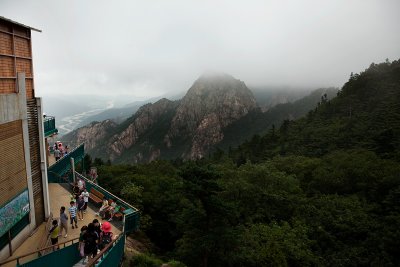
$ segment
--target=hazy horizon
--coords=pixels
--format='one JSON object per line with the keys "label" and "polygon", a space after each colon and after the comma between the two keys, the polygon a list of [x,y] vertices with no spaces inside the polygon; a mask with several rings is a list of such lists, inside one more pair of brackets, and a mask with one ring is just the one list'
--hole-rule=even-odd
{"label": "hazy horizon", "polygon": [[112,4],[108,1],[19,1],[3,0],[0,4],[2,16],[42,30],[42,33],[33,32],[33,50],[36,96],[63,95],[92,95],[132,97],[133,101],[155,97],[181,94],[186,91],[201,74],[208,70],[222,71],[244,81],[249,88],[298,88],[341,87],[351,73],[363,71],[373,62],[378,63],[386,59],[395,60],[400,58],[400,36],[399,32],[400,18],[397,13],[400,8],[400,1],[393,0],[383,1],[370,0],[340,1],[250,1],[243,2],[219,1],[190,2],[186,1],[120,1]]}

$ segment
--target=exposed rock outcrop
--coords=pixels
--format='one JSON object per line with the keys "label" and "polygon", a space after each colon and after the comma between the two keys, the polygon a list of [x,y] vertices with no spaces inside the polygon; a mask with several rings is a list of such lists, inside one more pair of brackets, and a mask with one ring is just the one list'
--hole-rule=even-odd
{"label": "exposed rock outcrop", "polygon": [[208,74],[202,76],[194,83],[182,100],[171,123],[171,127],[165,139],[167,146],[171,146],[172,140],[184,136],[192,140],[190,150],[187,154],[191,158],[201,158],[211,147],[223,139],[222,129],[234,121],[244,116],[251,110],[257,107],[256,102],[252,93],[243,82],[232,77],[226,74]]}
{"label": "exposed rock outcrop", "polygon": [[106,120],[101,122],[93,122],[85,126],[73,131],[62,138],[63,141],[68,143],[73,147],[77,146],[85,142],[85,148],[88,152],[99,146],[100,143],[106,138],[108,133],[114,129],[118,125],[111,120]]}
{"label": "exposed rock outcrop", "polygon": [[193,159],[202,158],[224,139],[224,129],[257,108],[256,101],[252,93],[243,82],[225,74],[209,73],[198,78],[180,101],[171,101],[164,98],[152,104],[147,104],[143,106],[131,117],[124,122],[118,125],[109,120],[98,123],[93,123],[69,134],[64,139],[74,140],[74,143],[85,142],[87,151],[94,157],[100,157],[117,162],[146,162],[161,158],[176,158]]}
{"label": "exposed rock outcrop", "polygon": [[138,139],[150,128],[155,124],[158,123],[159,118],[165,113],[169,111],[174,108],[174,102],[164,98],[153,104],[147,104],[141,107],[137,112],[134,117],[133,121],[129,124],[127,128],[117,133],[110,138],[108,146],[111,160],[113,160],[120,155],[126,150],[137,143]]}

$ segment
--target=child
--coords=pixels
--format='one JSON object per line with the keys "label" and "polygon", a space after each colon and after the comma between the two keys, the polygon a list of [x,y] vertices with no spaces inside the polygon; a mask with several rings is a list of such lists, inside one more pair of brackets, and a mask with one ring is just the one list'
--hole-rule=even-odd
{"label": "child", "polygon": [[83,220],[83,212],[85,204],[85,203],[82,196],[79,196],[77,202],[78,218],[78,220]]}
{"label": "child", "polygon": [[70,212],[70,222],[72,226],[72,229],[74,229],[74,227],[73,223],[75,222],[75,227],[78,228],[77,221],[77,208],[74,202],[72,200],[70,203],[69,214]]}
{"label": "child", "polygon": [[86,213],[87,208],[89,199],[89,195],[90,195],[86,188],[84,188],[84,190],[81,194],[82,198],[83,197],[85,204],[84,208],[83,213]]}
{"label": "child", "polygon": [[[55,245],[58,243],[58,239],[59,231],[58,222],[57,220],[53,220],[52,224],[52,228],[50,229],[49,233],[51,240],[52,245]],[[53,246],[53,251],[55,247]]]}
{"label": "child", "polygon": [[68,217],[65,213],[65,208],[63,205],[60,210],[60,236],[62,236],[62,230],[65,229],[65,234],[64,238],[67,238],[68,228]]}

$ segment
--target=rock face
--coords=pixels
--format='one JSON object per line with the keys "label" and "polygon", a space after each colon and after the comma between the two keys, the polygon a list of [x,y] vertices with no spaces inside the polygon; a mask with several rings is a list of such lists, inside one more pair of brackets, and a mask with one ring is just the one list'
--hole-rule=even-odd
{"label": "rock face", "polygon": [[251,110],[257,107],[256,102],[251,92],[242,81],[237,80],[230,76],[225,74],[208,74],[200,77],[188,91],[182,100],[171,123],[171,127],[166,139],[166,143],[170,144],[172,139],[181,136],[186,136],[192,139],[192,144],[189,153],[184,157],[195,158],[203,157],[210,147],[216,144],[223,139],[222,129],[234,121],[245,115]]}
{"label": "rock face", "polygon": [[[140,137],[141,137],[152,127],[159,122],[160,117],[166,113],[171,112],[169,111],[174,110],[175,106],[174,102],[164,98],[155,103],[146,105],[141,107],[137,112],[135,117],[132,123],[130,123],[128,127],[120,132],[112,136],[109,142],[109,149],[111,160],[115,160],[115,158],[121,155],[125,151],[137,143]],[[138,158],[133,161],[140,161],[141,157],[142,156],[138,155],[132,158]],[[158,157],[153,155],[151,158],[153,160]],[[160,155],[159,149],[156,155]]]}
{"label": "rock face", "polygon": [[109,120],[98,123],[92,123],[69,134],[62,139],[76,142],[85,142],[85,147],[93,157],[100,157],[118,162],[145,162],[161,158],[174,158],[181,157],[185,159],[192,159],[204,157],[210,150],[224,138],[223,129],[258,107],[252,93],[243,82],[225,74],[208,74],[199,77],[181,100],[177,101],[171,101],[167,99],[162,99],[153,104],[147,104],[143,106],[130,118],[118,126]]}
{"label": "rock face", "polygon": [[66,135],[61,139],[68,144],[73,147],[77,146],[85,142],[85,148],[88,152],[92,150],[99,146],[99,144],[103,139],[107,137],[108,133],[114,129],[118,125],[111,120],[106,120],[101,122],[93,122],[85,126],[73,131],[67,135]]}

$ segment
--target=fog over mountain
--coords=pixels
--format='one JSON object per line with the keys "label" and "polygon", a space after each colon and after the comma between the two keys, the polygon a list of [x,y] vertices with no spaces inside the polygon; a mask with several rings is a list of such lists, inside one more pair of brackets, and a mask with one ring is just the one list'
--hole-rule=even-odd
{"label": "fog over mountain", "polygon": [[33,32],[33,52],[35,72],[35,85],[37,94],[44,97],[52,94],[81,95],[131,95],[134,102],[171,93],[184,92],[197,77],[207,70],[223,71],[245,81],[248,87],[287,86],[298,88],[341,87],[352,72],[361,70],[373,62],[382,62],[388,57],[391,61],[400,57],[399,15],[400,0],[356,0],[352,1],[340,0],[316,1],[312,0],[264,1],[253,0],[249,1],[186,1],[182,0],[160,1],[124,1],[113,2],[102,0],[72,1],[25,1],[1,0],[0,9],[3,16],[40,29],[42,33]]}

